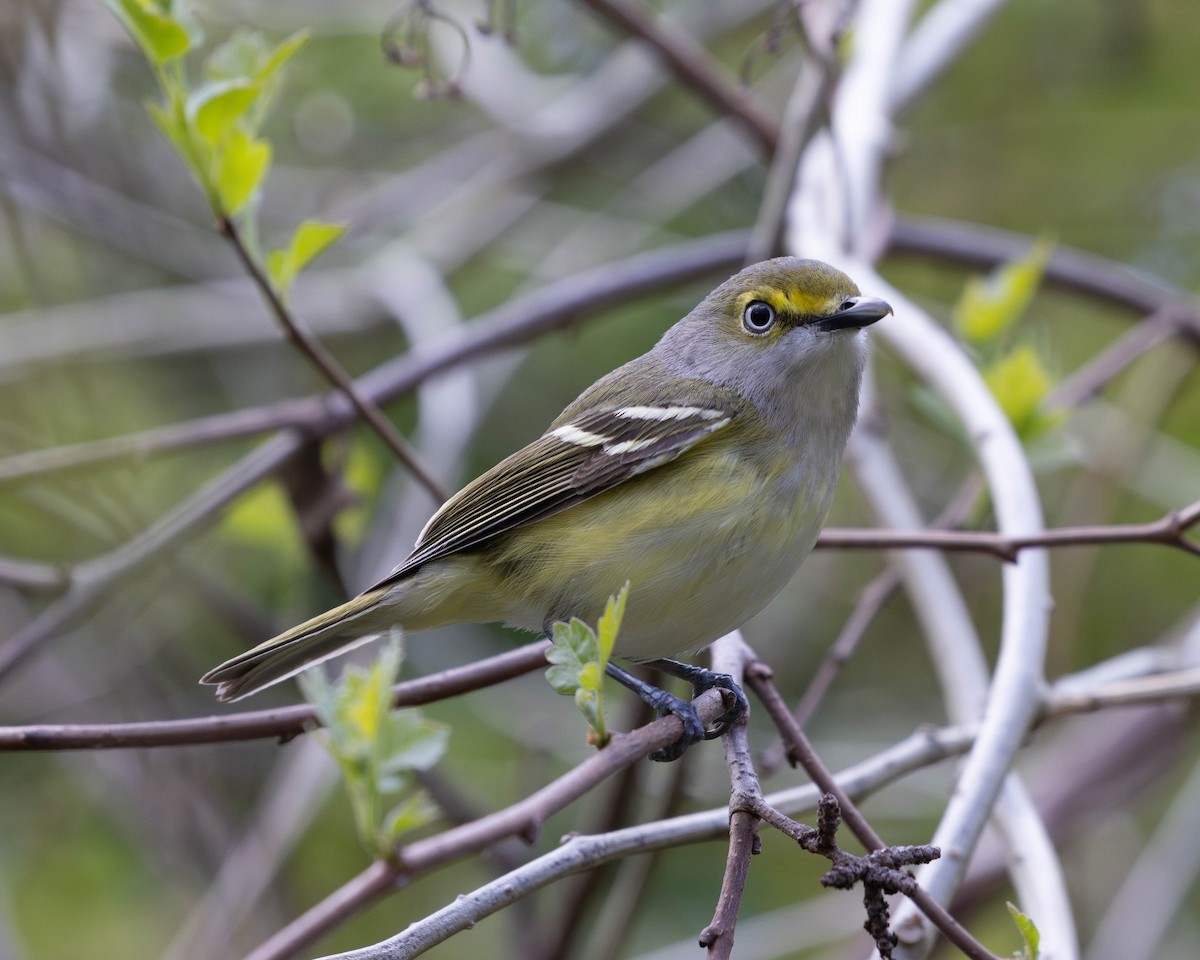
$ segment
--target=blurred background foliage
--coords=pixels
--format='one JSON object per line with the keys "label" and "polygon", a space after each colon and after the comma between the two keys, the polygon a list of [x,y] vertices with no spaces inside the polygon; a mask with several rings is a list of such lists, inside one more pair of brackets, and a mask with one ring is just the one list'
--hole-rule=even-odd
{"label": "blurred background foliage", "polygon": [[[766,172],[732,129],[671,82],[645,83],[646,97],[578,150],[567,145],[603,102],[580,100],[574,114],[517,116],[526,88],[557,90],[630,50],[580,5],[517,2],[515,48],[471,28],[483,7],[446,4],[470,35],[461,99],[416,99],[420,75],[387,62],[380,39],[399,4],[203,0],[194,9],[210,45],[246,25],[276,42],[298,29],[311,30],[262,129],[276,157],[260,205],[263,241],[275,246],[304,217],[346,222],[349,231],[294,288],[294,309],[355,374],[541,283],[636,251],[753,224]],[[281,338],[212,226],[201,196],[146,114],[154,77],[109,12],[96,0],[9,0],[0,22],[0,456],[108,437],[315,392],[323,386]],[[346,803],[321,752],[300,741],[142,751],[3,756],[0,778],[0,958],[238,956],[366,865]],[[1106,255],[1194,291],[1200,268],[1200,19],[1189,0],[1011,1],[959,63],[903,118],[887,183],[897,211],[996,225]],[[397,474],[384,448],[361,427],[321,445],[324,468],[341,474],[344,509],[335,523],[337,571],[311,549],[283,486],[264,483],[236,502],[212,526],[123,583],[83,622],[48,641],[0,690],[2,723],[109,721],[203,715],[215,706],[195,679],[218,660],[336,601],[400,559],[433,504]],[[1157,347],[1054,430],[1039,476],[1050,525],[1148,521],[1194,500],[1200,487],[1200,399],[1193,351],[1173,339]],[[447,486],[466,480],[535,435],[588,382],[648,346],[718,278],[662,292],[440,380],[427,424],[415,398],[388,405],[388,415],[425,445]],[[0,555],[69,566],[117,547],[255,447],[253,437],[0,484]],[[1195,608],[1196,560],[1160,547],[1058,551],[1050,671],[1054,677],[1161,639]],[[516,799],[587,755],[584,726],[538,674],[425,711],[453,728],[448,754],[433,775],[478,813]],[[888,603],[809,727],[827,762],[840,767],[943,715],[910,609],[900,597]],[[852,906],[816,891],[820,870],[770,835],[752,873],[739,941],[749,956],[842,956],[859,921]],[[746,630],[789,694],[797,695],[884,557],[874,553],[818,552],[792,586]],[[1085,940],[1176,789],[1195,750],[1194,723],[1150,771],[1063,853]],[[920,405],[908,374],[881,351],[878,368],[890,434],[929,517],[940,510],[972,469],[964,446]],[[725,850],[710,844],[663,856],[622,956],[689,942],[711,916]],[[1055,383],[1128,330],[1134,316],[1053,290],[1038,292],[1019,326]],[[321,953],[379,940],[491,876],[488,860],[443,869],[345,925],[320,945]],[[550,928],[565,891],[555,888],[439,948],[438,956],[536,956],[531,944]],[[865,807],[890,842],[921,842],[932,827],[951,773],[945,766],[905,780]],[[688,3],[709,48],[735,73],[773,20],[770,6]],[[889,277],[947,323],[970,275],[960,267],[899,255],[883,262]],[[513,638],[498,628],[458,628],[408,643],[407,674],[420,674],[505,648]],[[995,647],[999,593],[994,559],[951,558],[984,639]],[[678,810],[722,804],[728,784],[718,749],[693,751]],[[791,40],[780,55],[749,60],[756,95],[778,115],[800,54]],[[761,931],[813,930],[797,899],[812,895],[842,947],[753,948]],[[0,585],[0,635],[10,635],[46,601],[46,595]],[[968,917],[979,936],[1002,949],[1019,947],[998,896]],[[551,820],[540,846],[594,823],[603,790]],[[672,788],[672,770],[644,763],[636,772],[640,805],[655,810]],[[1200,910],[1176,918],[1162,960],[1195,957]],[[831,523],[863,526],[871,517],[850,483],[843,486]],[[1060,725],[1097,740],[1118,735],[1120,714]],[[480,417],[462,452],[438,426]],[[262,695],[262,705],[295,701],[290,684]],[[454,55],[456,35],[434,23],[431,36]],[[1032,778],[1049,746],[1049,735],[1030,749]],[[771,733],[756,715],[751,734],[766,747]],[[515,841],[499,858],[528,855]]]}

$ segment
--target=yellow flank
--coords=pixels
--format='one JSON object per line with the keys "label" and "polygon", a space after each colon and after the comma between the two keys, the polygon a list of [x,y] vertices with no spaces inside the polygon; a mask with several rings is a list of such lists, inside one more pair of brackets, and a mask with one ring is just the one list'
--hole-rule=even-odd
{"label": "yellow flank", "polygon": [[[576,616],[593,623],[626,580],[633,584],[618,644],[618,655],[645,660],[705,644],[714,629],[731,630],[760,608],[795,569],[792,550],[808,551],[826,505],[779,499],[777,479],[720,435],[697,446],[688,457],[491,542],[485,556],[470,550],[420,570],[396,586],[399,618],[410,630],[465,620],[500,620],[529,630],[541,630],[546,620]],[[670,483],[673,496],[662,497],[660,483]]]}

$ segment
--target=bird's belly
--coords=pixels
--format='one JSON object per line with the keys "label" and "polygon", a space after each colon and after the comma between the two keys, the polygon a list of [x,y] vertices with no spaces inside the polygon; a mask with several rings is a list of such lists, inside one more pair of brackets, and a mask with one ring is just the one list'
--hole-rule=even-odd
{"label": "bird's belly", "polygon": [[[734,474],[725,469],[720,497],[701,474],[693,491],[684,483],[668,503],[651,492],[640,502],[634,484],[627,484],[620,499],[601,497],[537,524],[542,562],[538,577],[510,577],[507,589],[510,604],[503,619],[515,626],[537,630],[548,620],[564,620],[576,615],[594,626],[608,599],[628,581],[631,589],[615,649],[617,657],[644,660],[698,651],[758,613],[786,584],[811,549],[828,510],[833,484],[770,497],[759,474],[746,468]],[[537,583],[544,572],[549,582]]]}

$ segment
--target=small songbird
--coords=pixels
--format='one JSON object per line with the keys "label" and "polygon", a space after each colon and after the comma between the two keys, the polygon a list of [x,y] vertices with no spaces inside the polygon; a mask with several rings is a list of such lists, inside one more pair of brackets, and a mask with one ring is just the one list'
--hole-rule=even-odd
{"label": "small songbird", "polygon": [[[355,598],[229,660],[203,676],[223,701],[242,698],[397,626],[413,631],[454,623],[499,621],[539,633],[574,616],[592,624],[627,580],[631,589],[614,654],[633,661],[655,661],[703,688],[729,679],[662,658],[696,652],[755,615],[780,591],[809,553],[826,519],[857,410],[865,353],[864,328],[892,311],[884,301],[863,296],[847,275],[819,261],[782,257],[751,265],[720,285],[644,354],[598,380],[565,409],[541,437],[499,463],[448,500],[425,525],[410,556],[387,577]],[[683,747],[706,734],[688,705],[610,665],[610,673],[660,708],[680,714],[686,724]]]}

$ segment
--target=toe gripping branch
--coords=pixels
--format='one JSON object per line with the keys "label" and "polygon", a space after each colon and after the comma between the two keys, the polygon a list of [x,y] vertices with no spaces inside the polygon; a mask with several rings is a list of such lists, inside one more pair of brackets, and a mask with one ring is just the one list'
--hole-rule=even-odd
{"label": "toe gripping branch", "polygon": [[697,742],[718,737],[748,711],[748,701],[738,684],[728,675],[667,659],[660,659],[647,664],[692,684],[694,698],[714,687],[732,693],[734,705],[720,717],[712,729],[706,729],[692,704],[636,677],[610,662],[605,666],[608,675],[638,695],[641,699],[659,712],[660,716],[672,714],[680,718],[684,726],[684,733],[678,741],[651,754],[650,759],[657,761],[670,761],[678,759],[690,746]]}

